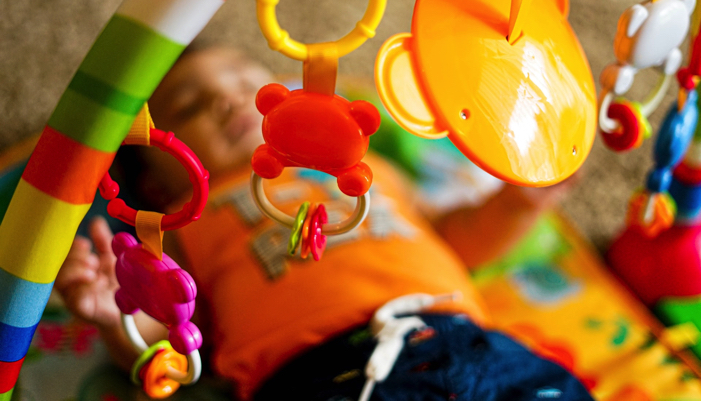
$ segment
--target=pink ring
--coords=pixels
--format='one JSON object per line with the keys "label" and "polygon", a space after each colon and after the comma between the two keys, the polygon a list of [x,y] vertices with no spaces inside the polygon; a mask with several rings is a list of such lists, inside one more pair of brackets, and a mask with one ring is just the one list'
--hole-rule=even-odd
{"label": "pink ring", "polygon": [[[193,194],[191,200],[185,204],[181,210],[175,213],[164,216],[161,225],[163,231],[178,229],[198,219],[205,207],[209,191],[208,179],[209,175],[194,152],[181,141],[175,137],[173,133],[151,128],[150,133],[150,143],[176,158],[187,171],[189,179],[193,187]],[[133,226],[135,225],[137,211],[126,204],[123,200],[116,198],[119,192],[119,186],[107,172],[99,184],[100,193],[105,199],[110,201],[107,207],[108,214],[113,217]]]}

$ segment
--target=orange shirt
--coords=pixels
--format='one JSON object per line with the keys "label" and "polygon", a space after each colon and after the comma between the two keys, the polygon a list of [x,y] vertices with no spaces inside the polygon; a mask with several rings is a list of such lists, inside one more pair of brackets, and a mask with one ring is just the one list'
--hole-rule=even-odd
{"label": "orange shirt", "polygon": [[[321,261],[285,256],[289,230],[265,218],[256,207],[250,193],[250,170],[240,172],[224,182],[214,183],[209,204],[199,221],[179,230],[178,239],[184,256],[207,304],[213,350],[213,365],[217,373],[234,380],[243,399],[249,398],[262,382],[288,361],[306,350],[351,328],[368,322],[376,309],[391,299],[411,293],[443,294],[459,290],[464,294],[462,300],[441,308],[469,315],[477,324],[486,322],[485,312],[462,264],[412,206],[414,195],[399,174],[387,163],[370,155],[363,160],[373,169],[374,177],[368,218],[358,229],[344,235],[332,237]],[[266,194],[277,207],[293,216],[303,200],[323,201],[329,213],[329,221],[338,221],[351,213],[356,201],[343,195],[337,190],[335,178],[310,170],[286,169],[281,178],[266,182]]]}

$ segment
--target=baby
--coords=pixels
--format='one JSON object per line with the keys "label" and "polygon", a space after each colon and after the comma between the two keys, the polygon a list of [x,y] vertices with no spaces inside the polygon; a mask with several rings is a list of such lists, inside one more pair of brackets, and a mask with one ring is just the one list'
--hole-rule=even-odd
{"label": "baby", "polygon": [[[157,128],[172,131],[197,154],[211,175],[211,199],[200,220],[165,237],[165,251],[192,274],[198,285],[198,321],[211,352],[207,358],[216,373],[233,381],[239,399],[341,400],[372,396],[372,400],[419,399],[536,400],[553,387],[561,392],[560,400],[591,400],[585,388],[563,368],[536,356],[502,334],[485,330],[490,322],[465,269],[499,256],[529,228],[541,212],[556,200],[563,187],[538,190],[508,186],[477,209],[458,209],[430,223],[413,205],[414,189],[392,165],[370,152],[364,160],[373,170],[372,204],[368,218],[359,228],[343,236],[330,237],[327,251],[319,263],[285,255],[289,230],[268,220],[257,209],[250,193],[250,155],[261,142],[261,117],[253,102],[258,88],[273,80],[267,71],[231,49],[209,47],[184,54],[160,84],[149,103]],[[90,239],[77,238],[54,284],[73,313],[97,326],[118,364],[128,368],[137,356],[125,337],[113,295],[118,286],[114,273],[115,259],[110,249],[112,234],[102,218],[91,223]],[[406,341],[387,378],[374,386],[365,377],[365,366],[378,345],[369,325],[377,309],[397,306],[390,301],[412,294],[452,294],[458,292],[463,296],[416,315],[417,328],[398,338]],[[287,169],[280,178],[266,182],[266,193],[278,208],[292,215],[303,201],[324,202],[332,223],[351,213],[354,204],[337,190],[334,177],[308,170]],[[133,188],[154,208],[167,210],[187,195],[190,185],[184,170],[166,153],[155,151],[141,155],[143,168]],[[137,322],[148,343],[164,337],[164,327],[142,315]]]}

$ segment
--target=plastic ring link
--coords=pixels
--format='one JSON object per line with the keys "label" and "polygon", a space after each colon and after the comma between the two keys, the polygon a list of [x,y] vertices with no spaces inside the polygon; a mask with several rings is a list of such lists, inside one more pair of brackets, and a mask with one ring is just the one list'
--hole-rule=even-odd
{"label": "plastic ring link", "polygon": [[[279,0],[257,0],[257,17],[261,30],[271,49],[278,51],[290,58],[302,61],[307,60],[309,52],[307,45],[290,38],[289,33],[282,29],[278,22],[275,10]],[[353,30],[337,41],[322,44],[326,46],[335,47],[339,58],[355,50],[368,39],[375,36],[375,31],[381,20],[386,7],[386,0],[369,0],[367,9],[361,20],[357,23]]]}
{"label": "plastic ring link", "polygon": [[[202,370],[202,364],[199,351],[195,349],[186,356],[178,353],[174,350],[168,341],[162,341],[149,346],[145,342],[137,328],[132,315],[122,313],[121,318],[128,338],[131,343],[140,354],[132,369],[131,376],[133,382],[138,385],[142,385],[147,392],[151,390],[157,394],[165,394],[162,396],[153,398],[164,398],[176,390],[180,384],[186,385],[195,383],[199,380]],[[157,360],[156,358],[163,349],[172,351],[162,355]],[[172,387],[171,391],[165,387]],[[186,367],[183,361],[187,363]]]}
{"label": "plastic ring link", "polygon": [[[268,217],[274,221],[293,230],[296,218],[285,213],[276,208],[268,199],[265,195],[263,187],[263,178],[253,172],[251,179],[251,188],[254,200],[259,209]],[[356,197],[357,201],[355,210],[347,219],[337,223],[330,224],[326,222],[321,222],[321,234],[328,235],[340,235],[351,231],[360,225],[368,215],[370,204],[370,196],[368,191],[363,196]],[[321,208],[321,204],[317,210]]]}
{"label": "plastic ring link", "polygon": [[[181,141],[175,137],[173,133],[151,128],[150,133],[150,143],[173,156],[184,166],[188,173],[189,179],[193,187],[193,194],[191,200],[183,206],[181,210],[173,214],[168,214],[163,217],[161,228],[164,231],[178,229],[198,219],[205,207],[209,191],[209,174],[193,151]],[[135,225],[137,211],[129,206],[122,200],[116,197],[119,193],[119,186],[107,172],[102,179],[99,187],[101,196],[110,201],[107,207],[107,212],[113,217],[133,226]]]}

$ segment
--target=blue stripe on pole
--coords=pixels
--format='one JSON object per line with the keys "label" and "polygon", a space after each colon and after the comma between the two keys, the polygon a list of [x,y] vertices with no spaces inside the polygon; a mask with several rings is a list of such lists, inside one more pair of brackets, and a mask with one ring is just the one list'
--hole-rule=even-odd
{"label": "blue stripe on pole", "polygon": [[7,325],[3,323],[0,323],[0,361],[5,362],[15,362],[23,358],[27,352],[37,325],[25,328],[21,328]]}
{"label": "blue stripe on pole", "polygon": [[0,312],[0,322],[10,326],[23,328],[35,326],[39,321],[50,295],[54,283],[43,284],[27,281],[7,272],[0,267],[0,304],[3,308]]}

